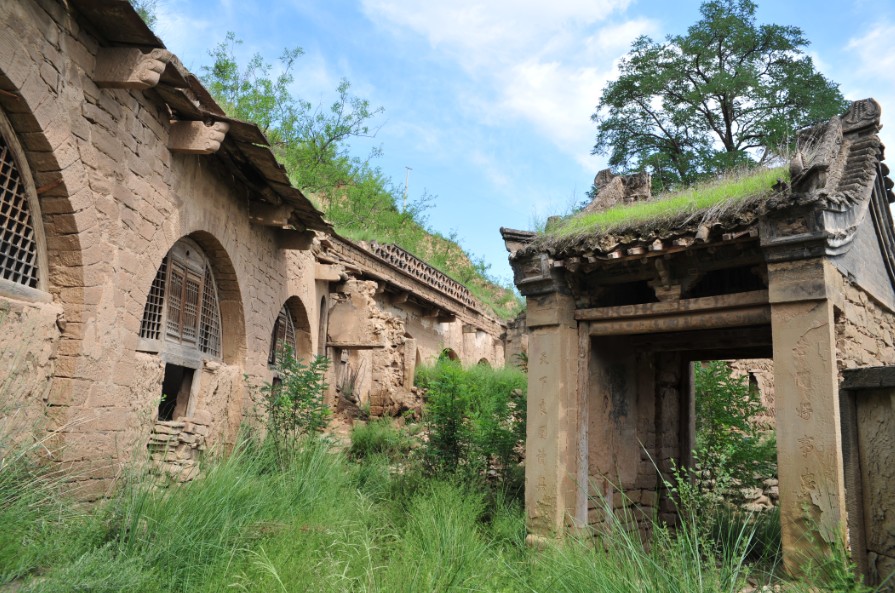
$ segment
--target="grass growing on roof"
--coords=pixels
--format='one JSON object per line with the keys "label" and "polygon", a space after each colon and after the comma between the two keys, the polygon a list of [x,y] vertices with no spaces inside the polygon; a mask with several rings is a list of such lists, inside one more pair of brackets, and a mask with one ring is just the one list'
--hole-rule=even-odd
{"label": "grass growing on roof", "polygon": [[780,179],[789,181],[789,174],[786,166],[770,169],[761,169],[726,175],[719,179],[695,185],[685,189],[657,197],[648,201],[618,205],[603,211],[578,214],[562,221],[547,230],[545,235],[559,237],[627,228],[649,221],[670,220],[716,207],[729,206],[753,198],[767,196],[773,192],[772,186]]}

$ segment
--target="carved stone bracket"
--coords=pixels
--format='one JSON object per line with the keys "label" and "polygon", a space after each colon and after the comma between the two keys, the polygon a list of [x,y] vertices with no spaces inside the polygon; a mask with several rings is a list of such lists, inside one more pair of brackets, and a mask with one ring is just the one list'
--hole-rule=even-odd
{"label": "carved stone bracket", "polygon": [[230,126],[225,122],[215,122],[210,125],[195,121],[176,121],[171,124],[168,145],[169,150],[173,152],[192,154],[210,154],[218,151]]}
{"label": "carved stone bracket", "polygon": [[160,78],[172,56],[171,52],[160,48],[154,49],[147,53],[143,53],[139,48],[101,48],[97,55],[93,78],[97,86],[105,88],[119,88],[141,90],[154,87],[159,83]]}

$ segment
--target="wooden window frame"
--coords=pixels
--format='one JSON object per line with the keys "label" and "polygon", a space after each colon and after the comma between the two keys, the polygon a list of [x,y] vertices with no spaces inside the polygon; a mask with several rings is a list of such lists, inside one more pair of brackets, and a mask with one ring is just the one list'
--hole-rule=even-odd
{"label": "wooden window frame", "polygon": [[184,237],[176,243],[165,256],[148,295],[141,324],[141,339],[138,351],[160,353],[166,362],[194,369],[200,368],[206,359],[222,360],[223,327],[221,321],[220,302],[210,262],[200,246]]}

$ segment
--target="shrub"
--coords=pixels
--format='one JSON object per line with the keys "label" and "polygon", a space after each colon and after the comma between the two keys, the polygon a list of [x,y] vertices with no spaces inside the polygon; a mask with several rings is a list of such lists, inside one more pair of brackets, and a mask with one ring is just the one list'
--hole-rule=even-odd
{"label": "shrub", "polygon": [[473,475],[480,475],[491,466],[503,470],[503,479],[511,475],[521,479],[520,475],[512,470],[520,461],[525,435],[525,375],[516,369],[494,369],[479,365],[465,370],[452,361],[441,361],[433,367],[420,369],[417,384],[428,389],[424,417],[428,438],[424,450],[424,458],[431,473],[455,472],[459,467]]}
{"label": "shrub", "polygon": [[465,385],[463,369],[457,364],[447,361],[441,361],[436,365],[437,371],[429,386],[424,414],[424,418],[428,431],[428,438],[425,454],[427,464],[436,473],[456,470],[461,460],[470,461],[467,457],[471,447],[471,427],[468,420],[469,410],[469,393]]}
{"label": "shrub", "polygon": [[696,455],[700,461],[707,484],[726,475],[735,476],[743,483],[754,482],[754,476],[765,477],[776,475],[776,444],[773,437],[764,437],[760,426],[753,420],[763,409],[758,392],[750,389],[746,378],[734,376],[726,362],[712,361],[695,365],[696,409]]}
{"label": "shrub", "polygon": [[363,424],[356,424],[351,430],[351,444],[348,450],[349,457],[356,460],[363,459],[377,455],[382,455],[395,462],[410,451],[413,442],[388,419],[382,418]]}
{"label": "shrub", "polygon": [[308,364],[294,357],[291,349],[288,345],[278,354],[276,366],[277,377],[273,382],[264,384],[260,389],[262,406],[265,417],[268,438],[276,450],[278,459],[281,464],[286,463],[288,454],[294,451],[297,441],[301,436],[320,432],[327,426],[331,412],[324,402],[324,394],[326,390],[325,374],[330,362],[325,357],[317,356]]}

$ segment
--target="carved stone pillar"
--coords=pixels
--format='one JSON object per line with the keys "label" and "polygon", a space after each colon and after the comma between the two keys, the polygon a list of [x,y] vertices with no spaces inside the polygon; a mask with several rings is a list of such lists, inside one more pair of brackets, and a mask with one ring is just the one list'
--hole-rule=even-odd
{"label": "carved stone pillar", "polygon": [[769,263],[769,296],[772,307],[772,331],[773,339],[780,508],[785,566],[790,573],[798,573],[807,558],[826,556],[837,539],[845,543],[846,525],[845,510],[846,506],[840,421],[834,305],[839,289],[839,275],[826,258]]}
{"label": "carved stone pillar", "polygon": [[578,332],[574,314],[575,307],[572,297],[558,292],[527,297],[529,337],[529,361],[527,417],[525,499],[529,532],[534,535],[545,536],[559,532],[573,520],[585,521],[587,517],[579,517],[581,490],[578,483],[579,429],[578,386]]}

